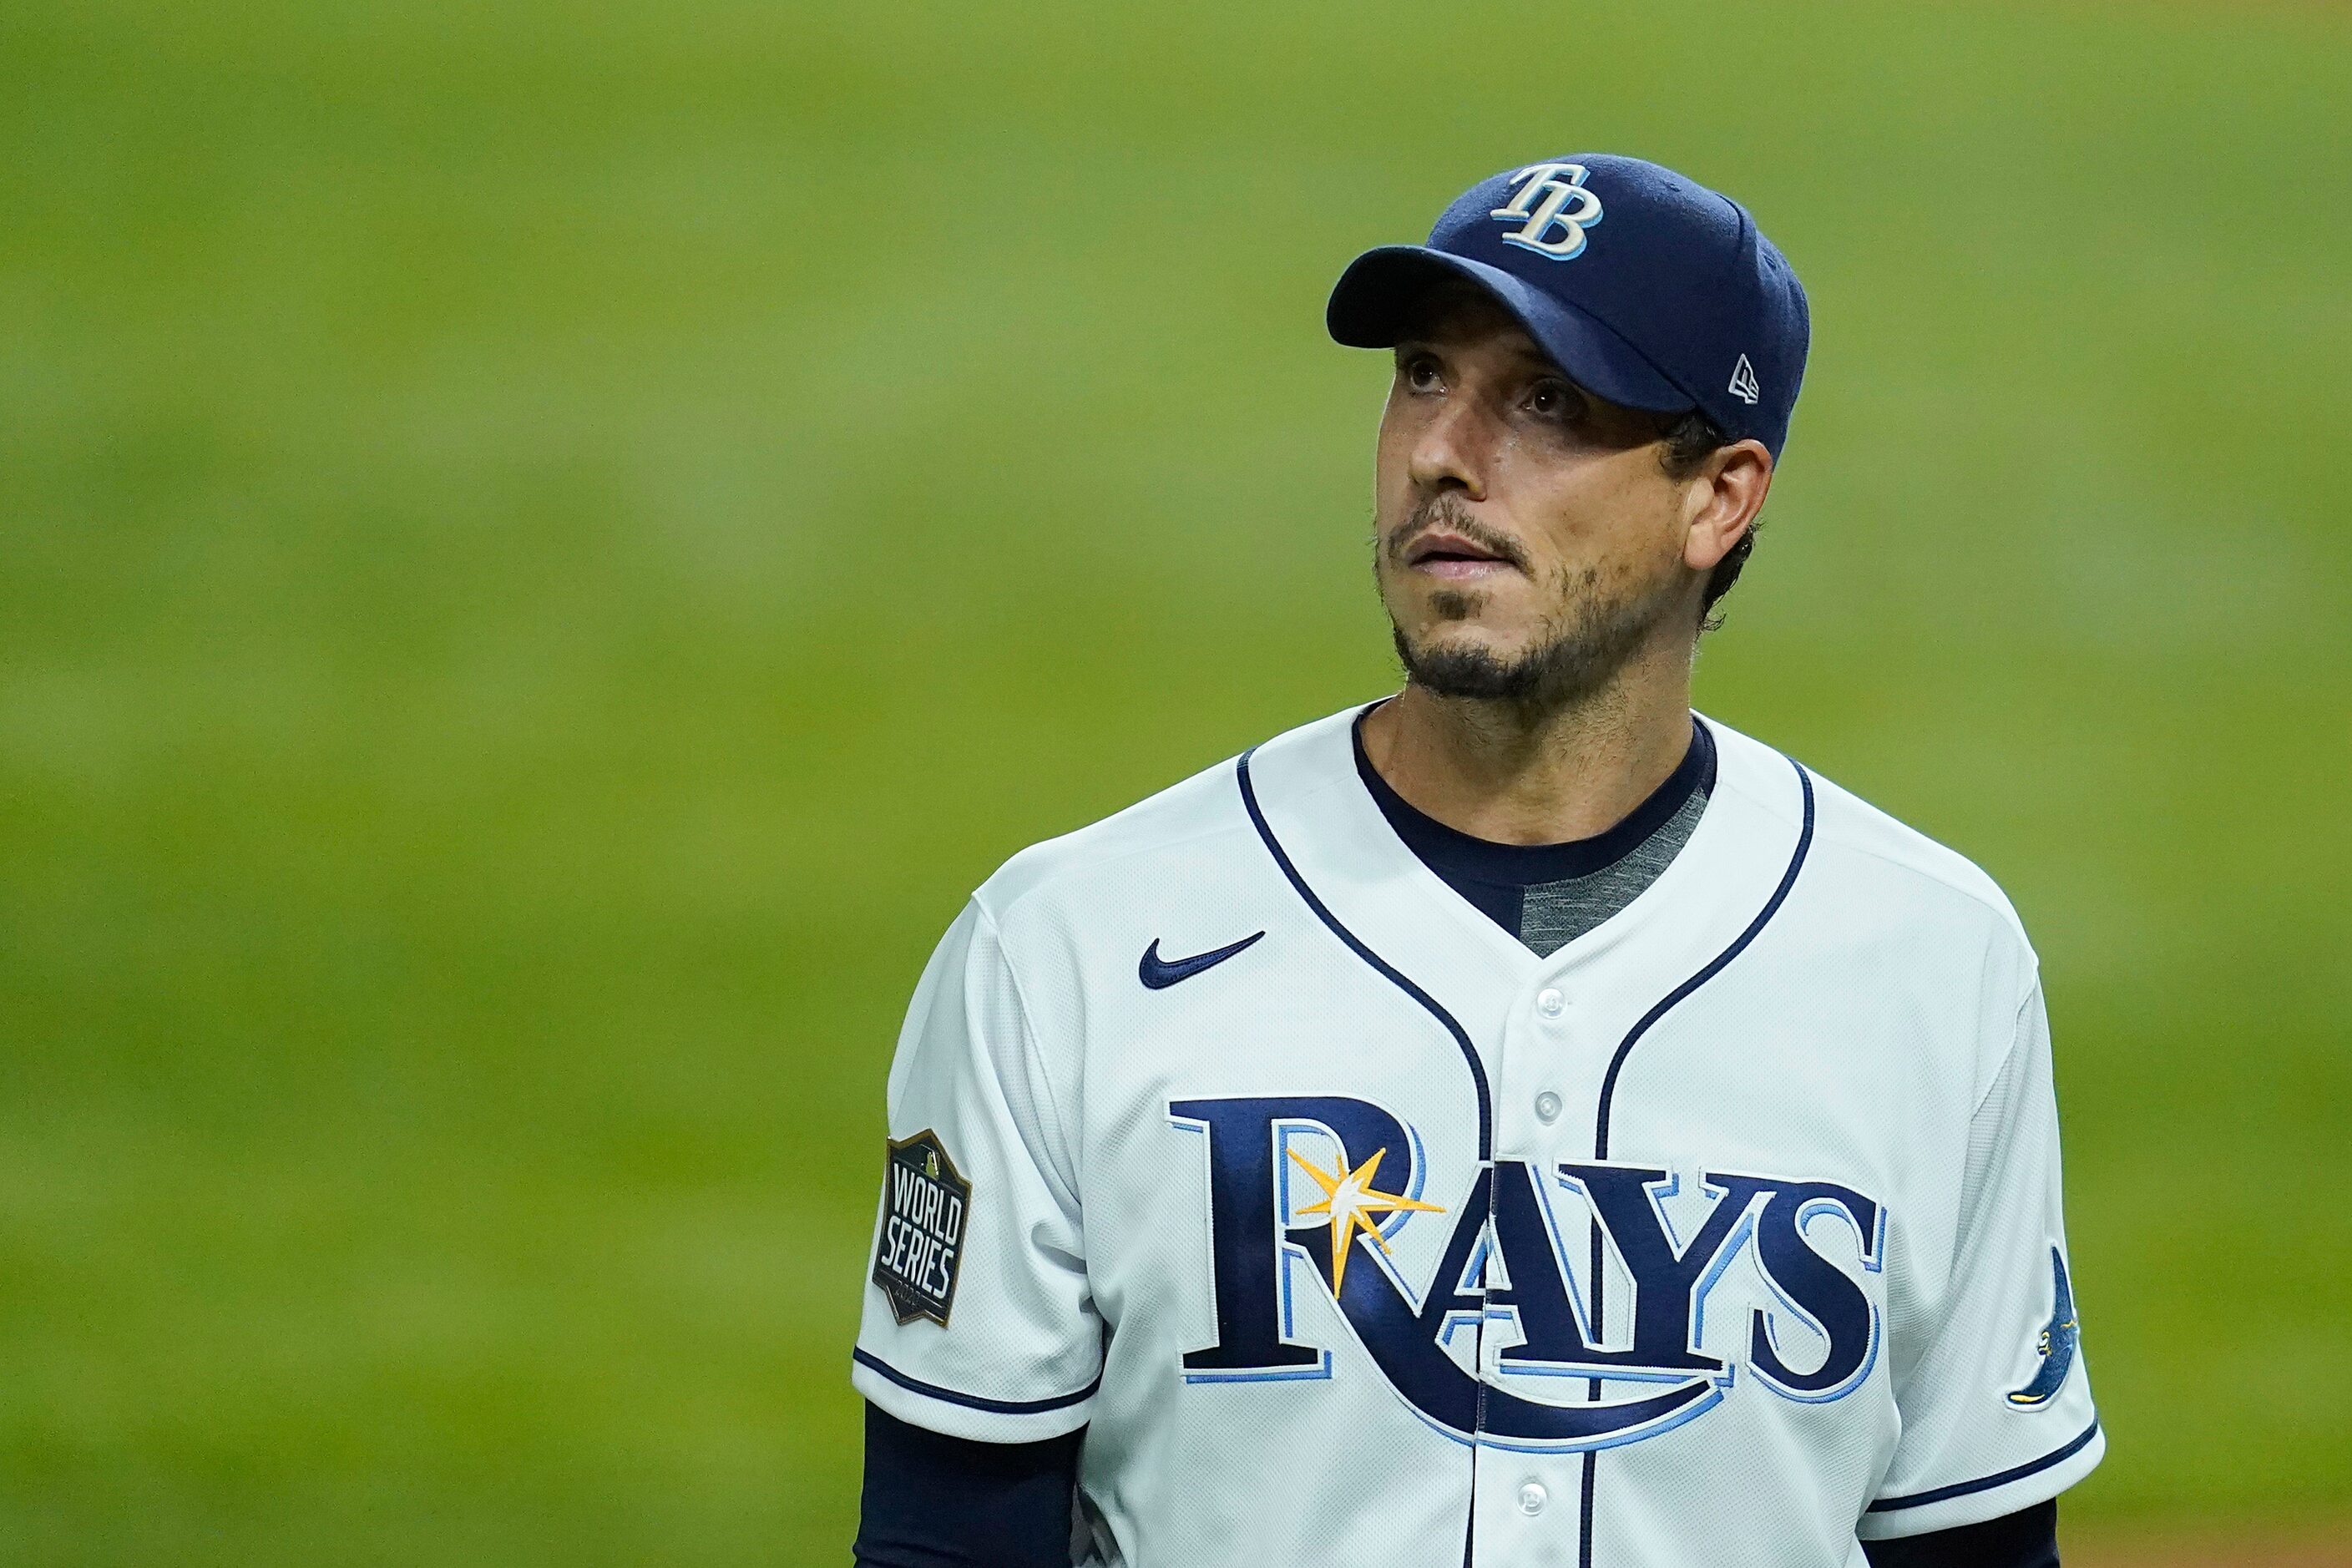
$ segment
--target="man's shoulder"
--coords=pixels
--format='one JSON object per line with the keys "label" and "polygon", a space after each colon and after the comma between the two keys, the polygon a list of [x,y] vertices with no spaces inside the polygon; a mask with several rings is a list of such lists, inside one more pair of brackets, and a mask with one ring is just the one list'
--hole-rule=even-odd
{"label": "man's shoulder", "polygon": [[[2032,948],[2011,900],[1991,876],[1969,858],[1882,809],[1799,761],[1808,786],[1812,821],[1806,872],[1836,883],[1840,895],[1865,920],[1979,926],[1989,938],[2012,945],[2031,962]],[[1759,804],[1786,812],[1785,795],[1756,787],[1751,781],[1779,769],[1783,778],[1791,761],[1761,742],[1708,720],[1725,760],[1718,788],[1740,789],[1767,798]]]}

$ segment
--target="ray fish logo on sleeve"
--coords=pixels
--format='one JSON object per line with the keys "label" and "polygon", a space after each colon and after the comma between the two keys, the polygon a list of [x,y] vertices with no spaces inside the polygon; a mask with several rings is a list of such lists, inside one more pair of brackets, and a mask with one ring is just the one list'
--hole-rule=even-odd
{"label": "ray fish logo on sleeve", "polygon": [[2007,1394],[2009,1405],[2024,1410],[2046,1406],[2063,1387],[2075,1358],[2079,1342],[2079,1324],[2065,1263],[2062,1253],[2053,1245],[2050,1252],[2053,1273],[2053,1308],[2048,1322],[2038,1337],[2036,1347],[2039,1362],[2032,1378],[2024,1385]]}
{"label": "ray fish logo on sleeve", "polygon": [[1589,172],[1581,163],[1547,163],[1528,166],[1510,177],[1518,189],[1511,202],[1490,212],[1492,219],[1517,221],[1521,226],[1503,237],[1505,242],[1558,260],[1572,259],[1585,249],[1588,229],[1600,224],[1604,214],[1600,195],[1584,186]]}
{"label": "ray fish logo on sleeve", "polygon": [[936,1133],[928,1129],[906,1140],[888,1142],[886,1166],[885,1212],[872,1279],[884,1291],[900,1325],[922,1317],[947,1326],[960,1271],[964,1232],[970,1212],[972,1184],[959,1173]]}

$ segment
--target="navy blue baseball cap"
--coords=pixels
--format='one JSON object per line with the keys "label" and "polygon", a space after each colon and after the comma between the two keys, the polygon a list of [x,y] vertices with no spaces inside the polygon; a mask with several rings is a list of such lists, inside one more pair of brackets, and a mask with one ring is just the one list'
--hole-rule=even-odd
{"label": "navy blue baseball cap", "polygon": [[1326,312],[1329,332],[1342,345],[1390,348],[1411,329],[1417,302],[1433,282],[1465,279],[1494,297],[1570,378],[1609,402],[1665,415],[1699,409],[1733,438],[1754,437],[1779,457],[1801,384],[1810,336],[1807,298],[1788,262],[1739,204],[1664,166],[1624,156],[1592,153],[1525,165],[1480,182],[1445,209],[1424,245],[1379,247],[1355,258],[1335,286]]}

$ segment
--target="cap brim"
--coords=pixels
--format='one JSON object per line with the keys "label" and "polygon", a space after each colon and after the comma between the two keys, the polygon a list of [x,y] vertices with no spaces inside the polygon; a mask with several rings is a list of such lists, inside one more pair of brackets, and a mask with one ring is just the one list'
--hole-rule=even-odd
{"label": "cap brim", "polygon": [[1327,308],[1327,325],[1332,338],[1346,347],[1391,348],[1412,325],[1419,301],[1432,285],[1448,279],[1465,279],[1489,295],[1517,321],[1543,352],[1580,385],[1613,404],[1655,413],[1679,413],[1698,405],[1698,400],[1671,382],[1625,340],[1592,316],[1535,289],[1502,268],[1424,246],[1389,246],[1369,250],[1351,262],[1335,286]]}

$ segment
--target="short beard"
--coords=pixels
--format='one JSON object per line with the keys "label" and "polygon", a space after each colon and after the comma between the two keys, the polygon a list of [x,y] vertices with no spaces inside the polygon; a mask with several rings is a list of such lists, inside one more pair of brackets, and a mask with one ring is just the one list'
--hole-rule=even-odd
{"label": "short beard", "polygon": [[[1547,623],[1544,639],[1520,657],[1507,660],[1482,647],[1416,647],[1392,621],[1392,641],[1409,682],[1440,697],[1497,702],[1530,715],[1565,711],[1584,706],[1612,685],[1680,601],[1670,584],[1613,598],[1604,595],[1599,569],[1589,565],[1578,570],[1563,569],[1554,580],[1554,600],[1563,607]],[[1476,595],[1443,591],[1432,596],[1431,608],[1445,620],[1467,620],[1476,609]],[[1389,542],[1400,548],[1425,521],[1418,517]],[[1463,519],[1446,519],[1458,529]]]}

